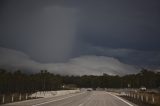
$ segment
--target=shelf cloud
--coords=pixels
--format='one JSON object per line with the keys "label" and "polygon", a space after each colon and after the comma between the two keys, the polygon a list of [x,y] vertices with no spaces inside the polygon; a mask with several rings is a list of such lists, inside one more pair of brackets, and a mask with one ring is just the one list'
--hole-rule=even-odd
{"label": "shelf cloud", "polygon": [[111,75],[123,75],[137,72],[137,70],[134,66],[126,64],[123,63],[116,59],[111,57],[99,56],[92,55],[84,56],[73,58],[66,62],[60,63],[40,63],[31,59],[29,56],[19,51],[4,48],[0,48],[0,59],[1,57],[0,63],[0,67],[8,68],[12,68],[12,70],[20,69],[32,72],[39,72],[39,71],[44,69],[49,71],[50,72],[58,74],[67,75],[101,75],[104,73]]}

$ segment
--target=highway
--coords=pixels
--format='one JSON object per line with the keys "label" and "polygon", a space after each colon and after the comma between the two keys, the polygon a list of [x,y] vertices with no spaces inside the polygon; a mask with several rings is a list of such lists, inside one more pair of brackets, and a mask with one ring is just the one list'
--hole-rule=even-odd
{"label": "highway", "polygon": [[79,93],[66,95],[54,97],[48,98],[44,98],[32,100],[30,100],[19,102],[12,103],[4,105],[2,106],[137,106],[125,100],[110,93],[103,91],[86,91],[88,92],[83,92]]}

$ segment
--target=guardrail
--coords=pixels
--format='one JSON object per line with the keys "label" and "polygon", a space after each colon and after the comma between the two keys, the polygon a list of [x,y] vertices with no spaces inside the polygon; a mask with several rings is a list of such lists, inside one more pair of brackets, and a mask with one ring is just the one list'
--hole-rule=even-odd
{"label": "guardrail", "polygon": [[137,92],[129,91],[131,92],[126,92],[126,95],[124,95],[130,98],[135,99],[142,102],[149,104],[152,104],[160,106],[160,94],[148,92]]}
{"label": "guardrail", "polygon": [[1,94],[0,97],[0,104],[9,103],[17,101],[19,101],[31,99],[28,95],[30,94],[26,93],[15,93],[13,94]]}
{"label": "guardrail", "polygon": [[160,92],[158,92],[152,89],[153,90],[141,91],[138,89],[127,89],[129,88],[123,89],[114,89],[110,88],[112,89],[106,89],[106,91],[110,92],[114,92],[118,94],[120,94],[118,95],[126,98],[124,99],[127,99],[135,103],[150,104],[154,106],[160,106]]}

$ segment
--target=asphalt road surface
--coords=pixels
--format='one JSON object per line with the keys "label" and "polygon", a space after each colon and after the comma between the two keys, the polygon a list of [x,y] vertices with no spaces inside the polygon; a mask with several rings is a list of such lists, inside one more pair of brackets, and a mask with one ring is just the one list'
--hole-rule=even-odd
{"label": "asphalt road surface", "polygon": [[72,94],[61,96],[49,98],[44,98],[32,100],[29,100],[20,102],[12,103],[4,105],[5,106],[137,106],[125,100],[110,93],[108,93],[104,91],[86,91],[88,92],[84,92],[73,94]]}

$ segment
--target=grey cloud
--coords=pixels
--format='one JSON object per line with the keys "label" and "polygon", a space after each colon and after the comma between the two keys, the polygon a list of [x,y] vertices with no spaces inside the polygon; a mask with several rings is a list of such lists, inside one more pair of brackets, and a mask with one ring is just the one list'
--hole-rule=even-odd
{"label": "grey cloud", "polygon": [[120,60],[121,61],[125,63],[134,65],[140,67],[150,67],[154,68],[160,65],[159,62],[160,64],[160,51],[148,51],[132,49],[120,48],[113,48],[105,47],[95,46],[87,44],[78,52],[82,51],[81,52],[80,54],[86,54],[91,55],[95,54],[99,56],[102,56],[113,57]]}
{"label": "grey cloud", "polygon": [[7,16],[7,19],[2,20],[4,21],[3,28],[4,30],[0,32],[1,36],[0,43],[1,41],[0,45],[6,45],[3,47],[6,47],[20,50],[28,54],[33,58],[36,60],[43,62],[48,62],[63,61],[71,57],[72,51],[74,47],[75,43],[76,34],[76,9],[67,7],[57,6],[56,5],[52,6],[48,5],[50,6],[45,6],[40,9],[33,12],[34,13],[30,12],[29,13],[25,12],[26,14],[21,13],[21,10],[14,10],[14,7],[9,7],[3,10],[8,14],[11,15],[7,10],[9,9],[9,12],[17,13],[18,14],[14,14],[13,13],[11,17]]}
{"label": "grey cloud", "polygon": [[58,74],[69,75],[101,75],[104,73],[106,73],[110,75],[122,75],[127,74],[134,73],[138,72],[138,69],[133,66],[125,64],[116,59],[111,57],[101,56],[97,56],[91,55],[78,57],[71,59],[67,62],[61,63],[48,63],[44,64],[37,62],[33,60],[27,55],[21,52],[9,49],[4,48],[0,48],[0,58],[1,58],[0,62],[0,66],[3,68],[11,67],[15,69],[30,70],[32,70],[32,72],[38,72],[42,69],[46,69],[51,72]]}
{"label": "grey cloud", "polygon": [[11,49],[4,48],[0,47],[0,67],[3,68],[12,69],[10,70],[23,69],[37,72],[41,69],[43,69],[43,65],[31,59],[29,56],[22,52]]}
{"label": "grey cloud", "polygon": [[160,28],[159,17],[160,19],[159,10],[160,10],[159,1],[152,1],[154,2],[148,1],[150,0],[144,2],[142,1],[129,1],[123,0],[125,1],[116,1],[104,2],[93,3],[90,5],[83,8],[83,12],[81,12],[82,16],[83,16],[80,22],[79,27],[80,31],[79,32],[81,36],[82,34],[82,40],[95,46],[100,46],[114,48],[125,48],[129,49],[150,50],[159,50],[160,46],[159,41]]}

